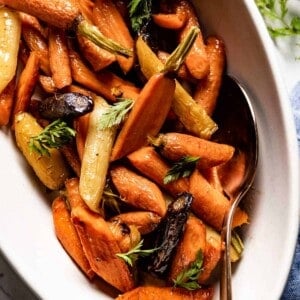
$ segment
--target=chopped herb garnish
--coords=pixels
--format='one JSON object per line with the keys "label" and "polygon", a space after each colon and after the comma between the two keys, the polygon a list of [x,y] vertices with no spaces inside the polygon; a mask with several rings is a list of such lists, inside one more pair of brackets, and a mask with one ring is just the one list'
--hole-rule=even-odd
{"label": "chopped herb garnish", "polygon": [[142,27],[146,24],[151,17],[151,11],[152,1],[150,0],[131,0],[128,5],[131,24],[131,26],[134,32],[139,32]]}
{"label": "chopped herb garnish", "polygon": [[201,250],[199,250],[196,257],[196,260],[193,262],[186,268],[181,272],[178,275],[173,281],[174,283],[174,287],[182,287],[189,290],[193,290],[201,288],[201,287],[198,282],[198,278],[202,270],[203,262],[203,254]]}
{"label": "chopped herb garnish", "polygon": [[169,183],[177,180],[182,177],[188,177],[191,175],[195,168],[200,158],[198,157],[188,156],[184,156],[186,157],[182,157],[179,161],[175,162],[164,178],[164,184],[168,184]]}
{"label": "chopped herb garnish", "polygon": [[141,240],[136,246],[131,249],[126,253],[120,253],[116,254],[118,257],[123,259],[128,265],[133,266],[136,261],[139,257],[146,257],[158,250],[158,248],[148,249],[141,249],[143,245],[143,240]]}
{"label": "chopped herb garnish", "polygon": [[122,101],[117,102],[106,109],[101,118],[99,124],[99,129],[106,129],[120,124],[125,119],[126,115],[130,110],[133,106],[134,102],[130,99],[119,99]]}
{"label": "chopped herb garnish", "polygon": [[29,146],[31,150],[39,153],[42,155],[50,155],[49,148],[59,148],[66,144],[72,140],[76,134],[76,131],[68,126],[66,122],[65,122],[60,119],[58,119],[53,122],[44,128],[44,130],[37,136],[31,137],[29,142]]}

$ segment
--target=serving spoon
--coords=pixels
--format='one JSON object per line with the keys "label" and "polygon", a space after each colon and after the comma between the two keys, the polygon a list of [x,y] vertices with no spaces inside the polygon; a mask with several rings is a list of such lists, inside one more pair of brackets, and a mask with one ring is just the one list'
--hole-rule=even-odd
{"label": "serving spoon", "polygon": [[240,178],[232,183],[227,183],[228,190],[224,189],[230,197],[231,204],[230,208],[224,218],[221,234],[221,240],[224,246],[222,253],[221,262],[220,297],[221,300],[232,300],[231,267],[230,249],[231,243],[231,230],[233,217],[237,207],[253,183],[258,159],[258,136],[256,120],[250,99],[245,90],[239,82],[239,81],[229,75],[225,75],[223,81],[217,106],[213,118],[219,126],[219,130],[213,135],[213,140],[223,143],[230,144],[236,148],[233,160],[239,161],[239,159],[244,161],[244,168]]}

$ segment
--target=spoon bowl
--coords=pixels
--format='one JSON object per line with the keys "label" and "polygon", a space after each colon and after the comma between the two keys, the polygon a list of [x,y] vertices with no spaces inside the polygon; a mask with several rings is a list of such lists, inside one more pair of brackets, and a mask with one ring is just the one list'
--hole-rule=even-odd
{"label": "spoon bowl", "polygon": [[[220,298],[223,300],[230,300],[232,297],[231,274],[230,243],[231,245],[231,231],[233,216],[240,202],[251,186],[254,180],[258,157],[258,136],[256,120],[249,96],[238,80],[233,77],[227,75],[224,76],[219,99],[213,118],[219,126],[219,130],[214,134],[213,139],[218,142],[229,144],[235,147],[235,153],[231,161],[231,168],[234,172],[234,176],[224,182],[224,191],[230,197],[231,205],[224,219],[221,237],[224,248],[222,255],[222,260],[220,288]],[[224,180],[229,177],[224,174]]]}

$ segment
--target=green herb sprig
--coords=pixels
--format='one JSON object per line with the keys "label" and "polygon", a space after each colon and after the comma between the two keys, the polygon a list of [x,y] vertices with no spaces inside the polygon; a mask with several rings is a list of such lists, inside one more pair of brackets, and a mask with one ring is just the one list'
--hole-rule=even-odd
{"label": "green herb sprig", "polygon": [[183,156],[179,161],[175,162],[171,168],[167,173],[164,178],[163,183],[166,184],[170,183],[177,180],[182,177],[184,178],[190,176],[194,170],[200,158],[199,157],[187,156]]}
{"label": "green herb sprig", "polygon": [[158,250],[160,248],[146,249],[141,249],[143,245],[143,240],[141,240],[138,244],[127,252],[125,253],[119,253],[115,254],[120,258],[123,259],[126,263],[132,267],[135,263],[138,258],[141,257],[146,257],[150,255],[154,252]]}
{"label": "green herb sprig", "polygon": [[126,115],[131,109],[132,108],[134,103],[133,100],[129,99],[125,99],[121,98],[119,102],[117,102],[109,107],[107,109],[102,116],[100,121],[99,124],[99,129],[106,129],[120,124],[125,119]]}
{"label": "green herb sprig", "polygon": [[29,145],[31,151],[34,151],[42,155],[50,155],[49,148],[59,148],[71,141],[76,135],[76,131],[68,126],[66,122],[60,119],[57,119],[47,126],[44,129],[39,135],[30,138]]}
{"label": "green herb sprig", "polygon": [[129,15],[131,23],[131,26],[134,32],[139,32],[140,30],[147,21],[151,18],[151,14],[152,0],[131,0],[128,5],[129,11]]}
{"label": "green herb sprig", "polygon": [[184,288],[188,290],[193,290],[201,288],[201,287],[198,282],[198,278],[202,270],[203,262],[203,254],[201,250],[199,250],[196,257],[196,260],[193,262],[186,268],[181,272],[178,275],[173,281],[174,285],[174,287],[180,287]]}

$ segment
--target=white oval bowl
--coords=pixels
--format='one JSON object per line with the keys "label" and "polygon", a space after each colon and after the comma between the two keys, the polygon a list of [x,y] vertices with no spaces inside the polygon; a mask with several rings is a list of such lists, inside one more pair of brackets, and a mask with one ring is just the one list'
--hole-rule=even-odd
{"label": "white oval bowl", "polygon": [[[251,94],[254,108],[257,117],[260,142],[259,163],[254,188],[248,198],[251,198],[251,222],[245,234],[245,252],[233,275],[233,297],[238,300],[279,299],[287,278],[293,255],[298,231],[299,189],[298,160],[295,130],[289,100],[281,82],[272,47],[272,43],[253,1],[217,0],[209,1],[194,1],[199,9],[199,15],[207,33],[219,35],[225,41],[229,74],[236,76]],[[37,180],[14,144],[11,134],[2,129],[0,133],[1,191],[0,245],[2,251],[16,270],[35,293],[43,299],[112,299],[105,291],[105,287],[90,283],[64,251],[54,235],[50,204],[40,188]],[[219,299],[217,288],[215,298]]]}

